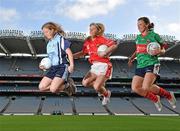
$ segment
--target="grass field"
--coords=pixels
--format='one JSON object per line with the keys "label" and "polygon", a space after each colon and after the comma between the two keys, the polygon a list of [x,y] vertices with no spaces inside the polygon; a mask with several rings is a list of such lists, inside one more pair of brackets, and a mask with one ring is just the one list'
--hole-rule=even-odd
{"label": "grass field", "polygon": [[144,116],[0,116],[0,131],[180,131],[180,117],[170,117]]}

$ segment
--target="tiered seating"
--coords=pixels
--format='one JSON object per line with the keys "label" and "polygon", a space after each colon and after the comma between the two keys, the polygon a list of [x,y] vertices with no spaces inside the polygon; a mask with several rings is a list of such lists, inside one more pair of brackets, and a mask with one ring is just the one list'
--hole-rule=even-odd
{"label": "tiered seating", "polygon": [[45,102],[44,100],[44,105],[42,109],[42,113],[51,113],[55,111],[59,111],[65,113],[72,113],[72,109],[70,101],[70,98],[66,97],[46,97]]}
{"label": "tiered seating", "polygon": [[[44,72],[39,69],[39,63],[41,59],[41,58],[36,59],[28,58],[0,58],[0,75],[42,75],[43,73]],[[112,78],[132,78],[134,74],[136,66],[136,61],[130,69],[127,64],[128,61],[126,60],[111,60],[111,61],[113,65],[113,74]],[[170,61],[161,61],[161,63],[160,74],[162,78],[174,79],[175,78],[180,78],[180,63],[175,61],[174,62]],[[87,60],[81,59],[77,60],[75,60],[75,70],[73,74],[72,73],[72,77],[76,77],[81,78],[90,70],[90,64]]]}
{"label": "tiered seating", "polygon": [[40,100],[39,97],[18,97],[14,100],[12,100],[12,102],[5,112],[3,113],[35,113],[37,112]]}
{"label": "tiered seating", "polygon": [[[112,103],[108,104],[108,108],[113,112],[117,114],[136,114],[143,115],[143,112],[147,113],[148,114],[175,114],[174,112],[168,109],[163,106],[162,112],[158,112],[152,102],[144,98],[140,97],[132,97],[128,98],[124,97],[113,97],[111,98],[111,102]],[[40,97],[34,97],[16,97],[16,99],[11,101],[11,103],[5,111],[4,113],[13,114],[13,113],[17,114],[28,113],[33,114],[37,113],[40,102]],[[46,97],[43,103],[41,113],[50,114],[57,111],[58,112],[67,113],[72,114],[72,105],[69,97]],[[75,104],[76,110],[78,114],[93,114],[91,113],[98,114],[102,114],[107,113],[106,111],[101,104],[101,101],[96,97],[76,97],[75,100]],[[9,100],[7,97],[2,97],[1,95],[0,100],[0,110],[2,110]],[[177,108],[174,110],[178,112],[180,111],[180,100],[178,97],[177,100]],[[166,99],[161,99],[161,102],[166,106],[170,108],[171,108],[169,104]],[[137,107],[137,108],[133,105],[134,103]],[[136,109],[139,108],[140,110]],[[144,112],[139,111],[141,110]]]}
{"label": "tiered seating", "polygon": [[106,113],[106,112],[103,108],[101,104],[101,100],[100,102],[97,97],[77,97],[75,101],[76,107],[78,113],[91,113],[89,112],[96,113]]}
{"label": "tiered seating", "polygon": [[40,59],[24,58],[9,58],[3,59],[5,58],[0,58],[0,74],[3,75],[36,75],[40,74],[39,75],[43,73],[39,68],[39,65]]}

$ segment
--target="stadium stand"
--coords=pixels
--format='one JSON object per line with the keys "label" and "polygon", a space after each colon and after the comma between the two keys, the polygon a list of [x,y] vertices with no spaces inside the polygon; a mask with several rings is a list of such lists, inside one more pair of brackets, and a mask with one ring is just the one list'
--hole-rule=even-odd
{"label": "stadium stand", "polygon": [[36,97],[14,97],[16,98],[12,100],[11,103],[7,109],[4,113],[23,113],[21,114],[26,113],[35,113],[37,111],[39,103],[40,100]]}
{"label": "stadium stand", "polygon": [[[46,56],[46,47],[47,43],[41,31],[32,31],[29,36],[24,36],[23,31],[13,30],[0,30],[0,114],[38,114],[36,115],[46,114],[113,114],[110,112],[115,112],[115,114],[148,115],[156,114],[163,115],[179,115],[180,113],[180,61],[180,44],[178,40],[176,40],[174,36],[169,36],[165,35],[161,36],[168,44],[167,53],[161,57],[161,78],[158,82],[159,85],[164,87],[168,90],[173,91],[177,97],[178,104],[175,110],[170,107],[169,106],[166,100],[162,99],[163,107],[163,112],[157,112],[153,104],[147,100],[134,94],[131,90],[131,81],[134,74],[136,63],[136,61],[132,68],[128,68],[127,64],[128,58],[135,50],[135,46],[134,41],[136,37],[136,34],[130,34],[124,35],[122,39],[118,39],[116,35],[107,33],[105,36],[114,40],[119,40],[119,45],[117,50],[112,54],[113,74],[112,79],[107,82],[108,89],[112,91],[111,103],[106,108],[101,105],[100,97],[97,97],[97,93],[93,90],[89,88],[84,88],[81,83],[83,76],[87,73],[90,68],[90,64],[88,62],[87,57],[81,59],[75,60],[75,72],[70,76],[74,79],[78,89],[76,96],[72,97],[67,97],[67,95],[62,93],[58,95],[47,92],[40,92],[38,89],[38,84],[45,72],[39,70],[38,66],[41,59]],[[66,38],[71,41],[71,48],[74,53],[82,49],[83,42],[87,36],[85,33],[75,32],[67,32]],[[170,58],[170,60],[166,58]]]}
{"label": "stadium stand", "polygon": [[71,105],[70,98],[66,97],[46,97],[46,98],[43,105],[42,112],[43,113],[53,113],[55,111],[63,113],[72,113],[72,109]]}

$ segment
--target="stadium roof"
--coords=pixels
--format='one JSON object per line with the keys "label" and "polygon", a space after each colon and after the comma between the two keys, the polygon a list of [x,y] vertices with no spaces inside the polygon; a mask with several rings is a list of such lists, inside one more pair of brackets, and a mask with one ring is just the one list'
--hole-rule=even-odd
{"label": "stadium roof", "polygon": [[180,41],[176,41],[178,42],[174,42],[176,43],[168,49],[167,49],[165,54],[164,57],[170,57],[180,59]]}
{"label": "stadium roof", "polygon": [[[43,36],[42,32],[40,31],[32,31],[30,35],[28,36],[24,36],[22,31],[12,30],[0,30],[0,56],[22,56],[37,57],[41,57],[46,56],[46,47],[47,43]],[[135,41],[136,35],[134,34],[124,35],[122,39],[117,38],[116,35],[112,34],[105,34],[105,36],[111,39],[116,40],[118,39],[119,43],[118,49],[111,55],[118,58],[119,58],[119,56],[129,57],[135,50]],[[173,36],[161,36],[168,44],[169,49],[168,47],[166,54],[161,57],[170,57],[176,59],[180,59],[180,42],[176,40]],[[83,42],[86,37],[87,37],[85,33],[73,32],[68,32],[66,36],[66,38],[70,40],[72,44],[71,47],[72,51],[75,52],[80,51],[82,48]]]}

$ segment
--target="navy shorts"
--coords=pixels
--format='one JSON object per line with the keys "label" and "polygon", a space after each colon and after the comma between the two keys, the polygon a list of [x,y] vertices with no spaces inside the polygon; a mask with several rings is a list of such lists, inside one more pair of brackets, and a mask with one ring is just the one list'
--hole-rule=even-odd
{"label": "navy shorts", "polygon": [[58,65],[56,66],[51,66],[51,67],[48,71],[45,76],[51,79],[53,79],[55,77],[63,78],[61,79],[67,80],[69,74],[68,69],[68,65]]}
{"label": "navy shorts", "polygon": [[156,76],[157,74],[158,79],[159,78],[160,64],[153,64],[155,65],[151,65],[143,68],[136,68],[135,73],[135,75],[139,76],[144,78],[145,74],[149,72],[154,73]]}

